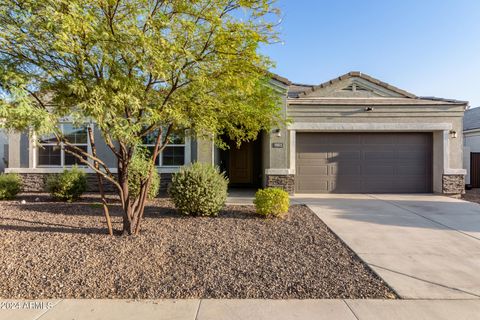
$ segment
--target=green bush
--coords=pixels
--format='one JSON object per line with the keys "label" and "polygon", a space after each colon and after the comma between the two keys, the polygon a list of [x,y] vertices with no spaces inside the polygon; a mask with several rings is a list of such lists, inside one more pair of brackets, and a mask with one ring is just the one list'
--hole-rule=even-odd
{"label": "green bush", "polygon": [[256,192],[254,202],[256,208],[256,212],[261,215],[265,216],[282,217],[288,212],[289,208],[289,196],[287,192],[281,189],[277,188],[267,188],[265,189],[261,189]]}
{"label": "green bush", "polygon": [[228,180],[222,172],[221,174],[219,168],[210,165],[197,162],[184,167],[177,173],[173,175],[171,184],[168,191],[176,207],[181,213],[189,215],[209,216],[213,216],[217,215],[224,205],[227,197]]}
{"label": "green bush", "polygon": [[47,180],[47,188],[50,194],[55,198],[59,200],[66,201],[70,202],[78,200],[82,194],[86,191],[87,184],[86,175],[83,171],[75,166],[70,170],[64,170],[62,174],[54,175],[50,176]]}
{"label": "green bush", "polygon": [[[136,151],[131,161],[129,168],[129,173],[128,182],[130,195],[133,197],[137,197],[139,195],[141,182],[147,179],[150,169],[155,166],[150,162],[149,156],[146,150],[138,148]],[[154,168],[147,196],[148,199],[154,199],[158,194],[160,186],[160,177],[156,169]]]}
{"label": "green bush", "polygon": [[0,200],[7,200],[15,198],[16,195],[20,192],[21,188],[21,180],[19,175],[15,174],[0,174]]}

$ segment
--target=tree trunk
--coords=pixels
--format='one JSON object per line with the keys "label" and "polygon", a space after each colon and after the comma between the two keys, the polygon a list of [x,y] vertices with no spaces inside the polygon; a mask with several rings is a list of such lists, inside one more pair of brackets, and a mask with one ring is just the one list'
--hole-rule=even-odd
{"label": "tree trunk", "polygon": [[[130,199],[128,204],[125,204],[126,208],[123,214],[123,235],[135,235],[139,233],[139,227],[143,216],[144,206],[141,201],[133,201]],[[141,200],[140,198],[136,200]]]}
{"label": "tree trunk", "polygon": [[104,210],[104,215],[106,220],[108,231],[108,233],[111,237],[113,234],[113,229],[107,202],[103,185],[103,180],[100,174],[97,173],[97,178],[102,201],[103,208]]}
{"label": "tree trunk", "polygon": [[[152,166],[148,174],[146,181],[142,182],[138,196],[134,199],[131,198],[128,185],[128,166],[132,157],[133,151],[122,146],[121,147],[122,161],[118,160],[118,178],[121,189],[119,192],[120,197],[122,201],[123,212],[123,235],[137,235],[140,231],[140,226],[143,219],[148,194],[153,172],[156,166]],[[165,147],[165,143],[161,149],[160,144],[162,135],[162,131],[160,130],[157,136],[154,151],[152,158],[152,163],[154,164],[160,152]],[[167,138],[171,129],[171,125],[167,132]]]}
{"label": "tree trunk", "polygon": [[129,218],[128,217],[126,212],[124,212],[123,217],[123,229],[122,234],[125,235],[132,235],[134,230],[131,222]]}

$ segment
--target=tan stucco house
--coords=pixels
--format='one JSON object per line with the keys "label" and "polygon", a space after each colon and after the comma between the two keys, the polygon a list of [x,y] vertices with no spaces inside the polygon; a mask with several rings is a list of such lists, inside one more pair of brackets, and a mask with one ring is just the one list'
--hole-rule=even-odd
{"label": "tan stucco house", "polygon": [[[195,161],[208,162],[219,166],[229,175],[231,186],[246,187],[279,186],[293,193],[435,193],[458,194],[464,191],[466,172],[463,168],[463,116],[468,102],[417,96],[359,72],[352,72],[319,85],[297,84],[278,76],[273,76],[271,83],[282,97],[282,110],[289,124],[285,127],[262,133],[257,140],[226,150],[216,148],[213,142],[179,137],[165,150],[158,163],[158,169],[162,177],[162,188],[167,185],[171,175],[182,165]],[[47,138],[42,140],[43,148],[36,147],[26,134],[9,134],[9,166],[5,171],[23,174],[26,189],[32,191],[42,190],[45,175],[61,171],[63,167],[73,164],[74,160],[63,152],[61,148]],[[89,148],[86,134],[65,123],[63,127],[65,133],[74,136],[80,147]],[[113,168],[115,163],[106,146],[100,143],[97,147]],[[92,179],[92,189],[96,188]]]}

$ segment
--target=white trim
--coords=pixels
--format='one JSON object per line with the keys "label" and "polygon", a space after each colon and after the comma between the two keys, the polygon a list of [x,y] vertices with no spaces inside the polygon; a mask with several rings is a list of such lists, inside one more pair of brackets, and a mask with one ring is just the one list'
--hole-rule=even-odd
{"label": "white trim", "polygon": [[462,132],[467,133],[480,132],[480,128],[476,128],[472,129],[465,130]]}
{"label": "white trim", "polygon": [[295,172],[290,169],[283,169],[271,168],[269,169],[265,169],[265,174],[270,175],[284,175],[295,174]]}
{"label": "white trim", "polygon": [[463,131],[463,134],[466,136],[474,136],[480,134],[480,128],[476,129],[467,130]]}
{"label": "white trim", "polygon": [[465,175],[467,174],[467,170],[465,169],[451,169],[449,168],[444,170],[444,175]]}
{"label": "white trim", "polygon": [[443,155],[444,159],[443,164],[443,174],[445,174],[449,169],[449,161],[450,163],[449,156],[449,152],[450,148],[449,143],[449,130],[444,130],[443,133]]}
{"label": "white trim", "polygon": [[184,153],[184,163],[185,165],[191,163],[191,139],[189,135],[186,135],[184,139],[185,139],[184,144],[185,148]]}
{"label": "white trim", "polygon": [[296,122],[288,126],[288,130],[305,131],[311,131],[334,132],[339,131],[343,132],[374,131],[392,132],[397,131],[402,132],[414,132],[425,131],[423,132],[450,130],[452,129],[452,123],[320,123],[300,122]]}
{"label": "white trim", "polygon": [[212,152],[211,153],[211,162],[212,166],[215,166],[215,145],[214,138],[213,136],[211,143],[212,144],[211,147]]}
{"label": "white trim", "polygon": [[[184,161],[183,165],[187,164],[191,162],[191,151],[190,142],[191,144],[190,138],[185,134],[183,137],[183,143],[181,144],[172,144],[168,143],[166,147],[183,147],[184,149]],[[158,165],[155,166],[158,168],[172,168],[179,167],[176,165],[164,165],[163,162],[163,151],[157,156]],[[142,146],[147,147],[153,147],[156,145],[154,144],[142,144]]]}
{"label": "white trim", "polygon": [[[35,173],[41,174],[48,173],[60,173],[67,169],[71,169],[71,167],[39,167],[35,168],[5,168],[5,173],[18,173],[22,174]],[[158,173],[175,173],[179,171],[180,167],[176,166],[177,167],[156,167]],[[80,167],[84,172],[89,173],[95,173],[95,171],[87,167]],[[117,168],[108,168],[113,173],[117,173]]]}
{"label": "white trim", "polygon": [[289,151],[290,149],[289,159],[290,163],[289,164],[290,172],[293,174],[297,173],[296,172],[296,131],[294,130],[290,130],[289,133]]}
{"label": "white trim", "polygon": [[29,139],[29,147],[32,157],[31,167],[36,168],[37,166],[37,149],[36,142],[35,142],[37,137],[35,132],[33,132],[32,137],[33,138]]}
{"label": "white trim", "polygon": [[[69,168],[74,166],[72,165],[65,165],[65,145],[63,142],[57,143],[37,143],[37,135],[34,131],[29,142],[30,150],[30,154],[31,158],[29,162],[29,168]],[[60,165],[38,165],[38,146],[60,146]],[[85,127],[87,143],[72,143],[72,145],[79,147],[86,146],[86,152],[91,154],[91,149],[90,138],[88,134],[88,127],[90,127],[94,130],[94,123],[86,123],[84,129]],[[64,132],[64,125],[73,125],[73,123],[63,121],[67,118],[62,118],[62,122],[58,124],[63,134]],[[86,167],[86,165],[81,163],[76,164],[80,167]],[[92,159],[88,158],[88,162],[92,163]]]}

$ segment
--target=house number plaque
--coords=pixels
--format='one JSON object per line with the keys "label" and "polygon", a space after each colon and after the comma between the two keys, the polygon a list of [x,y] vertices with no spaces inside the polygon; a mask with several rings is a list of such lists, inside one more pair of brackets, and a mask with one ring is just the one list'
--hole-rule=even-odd
{"label": "house number plaque", "polygon": [[283,143],[272,143],[272,148],[283,148]]}

